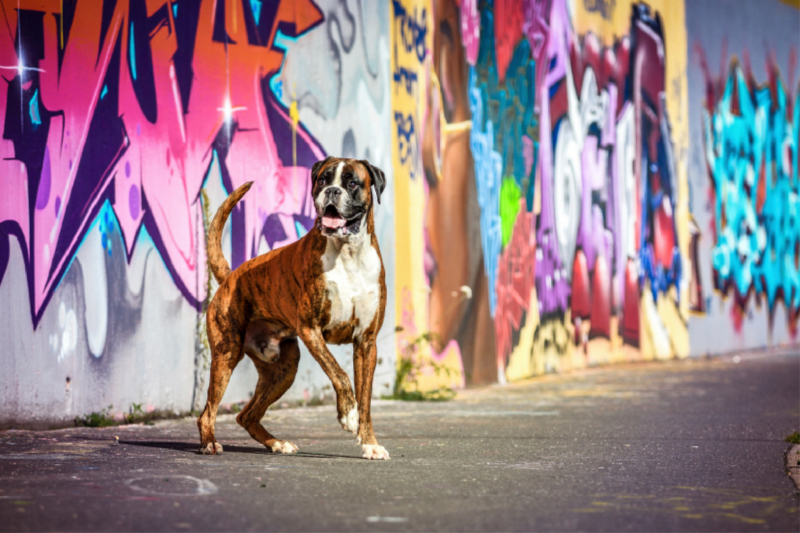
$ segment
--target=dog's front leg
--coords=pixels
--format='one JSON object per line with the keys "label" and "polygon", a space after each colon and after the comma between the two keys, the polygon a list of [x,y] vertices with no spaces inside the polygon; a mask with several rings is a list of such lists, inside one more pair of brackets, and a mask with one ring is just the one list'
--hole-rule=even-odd
{"label": "dog's front leg", "polygon": [[373,431],[371,416],[371,402],[374,374],[377,362],[377,352],[374,334],[366,334],[354,342],[354,372],[356,379],[356,395],[359,413],[359,425],[358,440],[362,448],[363,457],[367,459],[379,459],[386,460],[390,459],[388,452],[384,447],[379,445]]}
{"label": "dog's front leg", "polygon": [[354,397],[352,387],[348,376],[338,363],[329,350],[325,342],[321,331],[315,328],[306,328],[298,332],[300,338],[331,381],[337,396],[337,406],[338,420],[344,429],[354,434],[358,434],[358,424],[359,420],[358,407]]}

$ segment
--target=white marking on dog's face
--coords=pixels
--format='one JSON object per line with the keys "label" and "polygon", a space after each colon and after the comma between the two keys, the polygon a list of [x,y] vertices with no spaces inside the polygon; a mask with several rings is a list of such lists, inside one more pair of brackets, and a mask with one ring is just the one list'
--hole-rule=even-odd
{"label": "white marking on dog's face", "polygon": [[[340,189],[342,193],[338,196],[340,200],[344,198],[346,192],[343,186],[342,180],[342,176],[345,165],[345,162],[340,161],[336,167],[333,178],[331,180],[326,186],[320,189],[315,199],[315,202],[318,212],[322,213],[326,205],[327,199],[326,191],[330,189]],[[336,205],[337,208],[341,206]]]}
{"label": "white marking on dog's face", "polygon": [[345,163],[342,161],[337,165],[333,181],[331,186],[337,186],[341,189],[342,183],[341,179],[343,168],[344,170]]}
{"label": "white marking on dog's face", "polygon": [[384,447],[380,445],[370,445],[366,444],[361,446],[362,450],[362,457],[366,459],[373,460],[389,460],[390,458],[388,451]]}
{"label": "white marking on dog's face", "polygon": [[354,434],[358,434],[359,422],[359,417],[356,405],[347,415],[340,418],[339,421],[345,431],[348,431]]}

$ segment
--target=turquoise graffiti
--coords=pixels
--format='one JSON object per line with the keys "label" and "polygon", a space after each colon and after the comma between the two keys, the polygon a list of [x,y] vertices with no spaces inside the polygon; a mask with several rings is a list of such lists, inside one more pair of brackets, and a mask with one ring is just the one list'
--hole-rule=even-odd
{"label": "turquoise graffiti", "polygon": [[715,287],[726,294],[732,287],[740,304],[745,307],[752,293],[757,298],[765,297],[771,312],[778,300],[783,300],[791,317],[795,317],[800,304],[800,186],[798,182],[798,140],[800,136],[800,107],[795,103],[800,90],[796,91],[794,107],[776,67],[772,68],[772,76],[768,83],[758,86],[750,73],[746,74],[738,62],[733,61],[723,82],[716,88],[709,82],[708,108],[703,111],[705,150],[709,174],[714,188],[715,242],[712,254]]}

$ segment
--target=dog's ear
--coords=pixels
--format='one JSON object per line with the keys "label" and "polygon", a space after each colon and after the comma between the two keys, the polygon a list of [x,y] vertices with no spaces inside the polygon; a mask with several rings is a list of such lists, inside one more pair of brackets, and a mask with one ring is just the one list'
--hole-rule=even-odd
{"label": "dog's ear", "polygon": [[324,160],[318,161],[312,166],[311,174],[312,188],[314,187],[318,178],[319,173],[321,168],[330,160],[334,158],[331,156],[327,156]]}
{"label": "dog's ear", "polygon": [[360,162],[367,170],[370,176],[372,184],[375,189],[377,202],[380,204],[380,197],[386,186],[386,181],[384,173],[381,169],[372,165],[367,160],[361,160]]}

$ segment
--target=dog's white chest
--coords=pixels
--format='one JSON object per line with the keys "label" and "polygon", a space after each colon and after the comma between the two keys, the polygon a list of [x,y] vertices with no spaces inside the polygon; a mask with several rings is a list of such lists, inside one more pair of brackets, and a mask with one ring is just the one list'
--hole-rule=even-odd
{"label": "dog's white chest", "polygon": [[354,332],[354,337],[358,337],[371,325],[380,304],[380,284],[381,262],[376,250],[368,243],[356,250],[345,247],[337,251],[330,245],[323,258],[323,267],[327,289],[327,295],[331,303],[331,319],[325,329],[332,330],[344,325],[354,318],[358,320]]}

